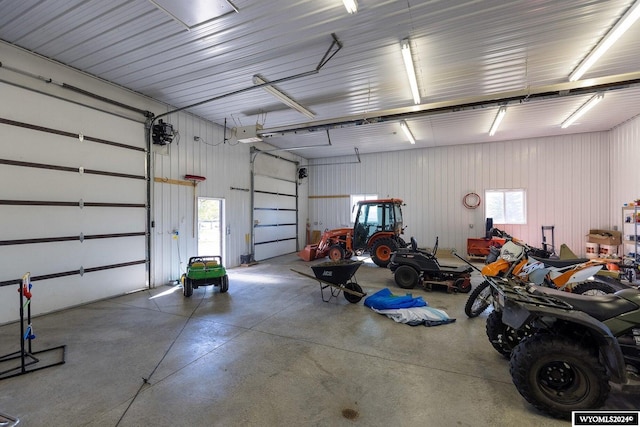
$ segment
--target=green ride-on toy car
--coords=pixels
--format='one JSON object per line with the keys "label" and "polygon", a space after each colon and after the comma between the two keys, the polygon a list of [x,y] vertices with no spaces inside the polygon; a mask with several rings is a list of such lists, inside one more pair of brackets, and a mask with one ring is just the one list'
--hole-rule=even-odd
{"label": "green ride-on toy car", "polygon": [[229,283],[225,268],[222,264],[221,256],[199,256],[195,257],[190,257],[186,274],[182,275],[181,280],[183,287],[183,293],[185,297],[189,297],[193,294],[193,290],[201,286],[215,285],[219,287],[219,292],[224,293],[228,291]]}

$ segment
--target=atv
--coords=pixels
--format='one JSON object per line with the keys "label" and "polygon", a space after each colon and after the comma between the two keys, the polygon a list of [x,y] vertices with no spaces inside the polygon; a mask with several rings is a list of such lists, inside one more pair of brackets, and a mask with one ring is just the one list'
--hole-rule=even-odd
{"label": "atv", "polygon": [[228,291],[229,284],[226,270],[222,265],[222,258],[219,256],[199,256],[195,257],[190,257],[186,274],[182,275],[181,280],[183,287],[183,295],[188,298],[193,294],[193,290],[201,286],[215,285],[219,287],[219,292],[224,293]]}
{"label": "atv", "polygon": [[418,249],[416,240],[411,236],[409,247],[397,249],[391,256],[389,267],[394,274],[394,280],[399,287],[410,290],[418,285],[431,289],[435,286],[446,286],[448,291],[468,293],[471,289],[470,276],[472,268],[468,266],[460,266],[456,267],[441,265],[436,257],[438,242],[438,237],[432,251]]}
{"label": "atv", "polygon": [[510,336],[515,337],[520,333],[524,338],[512,350],[510,360],[510,373],[514,384],[521,395],[538,410],[558,418],[570,418],[572,411],[594,410],[604,405],[610,391],[610,383],[618,384],[622,391],[640,393],[640,290],[631,288],[600,296],[586,296],[533,285],[520,285],[508,279],[495,278],[491,282],[496,291],[494,304],[502,322],[514,332]]}

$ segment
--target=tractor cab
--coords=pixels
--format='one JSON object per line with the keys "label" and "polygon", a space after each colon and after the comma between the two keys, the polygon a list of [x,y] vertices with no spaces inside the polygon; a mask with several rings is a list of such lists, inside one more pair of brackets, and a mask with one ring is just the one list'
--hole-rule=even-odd
{"label": "tractor cab", "polygon": [[372,245],[371,238],[383,232],[382,236],[389,237],[390,235],[399,236],[402,231],[403,220],[401,206],[402,202],[398,199],[386,199],[384,200],[364,200],[358,202],[358,210],[356,216],[353,233],[353,249],[357,252],[362,252]]}

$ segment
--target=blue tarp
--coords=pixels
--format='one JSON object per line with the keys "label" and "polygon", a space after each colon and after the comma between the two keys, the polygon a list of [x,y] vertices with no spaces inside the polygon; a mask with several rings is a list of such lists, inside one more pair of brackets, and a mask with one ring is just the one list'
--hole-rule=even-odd
{"label": "blue tarp", "polygon": [[416,307],[423,307],[428,305],[421,297],[413,297],[410,293],[402,296],[392,294],[388,288],[384,288],[379,291],[367,297],[364,301],[364,305],[370,308],[379,310],[392,309]]}
{"label": "blue tarp", "polygon": [[402,296],[392,294],[388,288],[384,288],[368,297],[364,300],[364,305],[381,314],[385,315],[397,322],[415,326],[419,325],[434,326],[455,322],[455,319],[451,319],[445,311],[433,308],[428,306],[427,302],[420,297],[413,297],[410,293]]}

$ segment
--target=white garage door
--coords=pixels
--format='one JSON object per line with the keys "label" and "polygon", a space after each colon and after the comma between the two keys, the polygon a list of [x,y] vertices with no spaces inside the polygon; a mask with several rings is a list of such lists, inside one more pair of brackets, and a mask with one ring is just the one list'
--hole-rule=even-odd
{"label": "white garage door", "polygon": [[295,252],[297,248],[297,175],[297,163],[289,160],[261,153],[254,161],[253,187],[254,259],[261,260]]}
{"label": "white garage door", "polygon": [[144,124],[32,91],[0,83],[0,180],[4,183],[0,198],[0,257],[2,264],[0,271],[0,324],[20,317],[16,290],[20,279],[27,271],[32,277],[32,313],[37,314],[60,309],[146,287],[146,201],[147,187]]}

